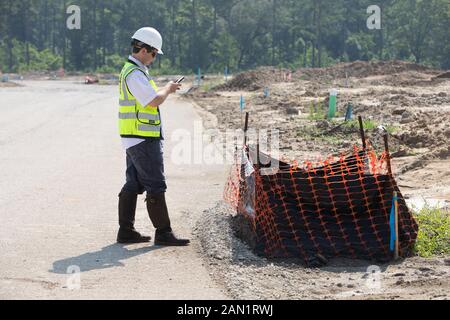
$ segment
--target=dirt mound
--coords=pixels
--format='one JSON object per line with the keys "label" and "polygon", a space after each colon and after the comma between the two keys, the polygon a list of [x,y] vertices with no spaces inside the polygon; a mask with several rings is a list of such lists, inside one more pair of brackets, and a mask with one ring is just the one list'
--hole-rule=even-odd
{"label": "dirt mound", "polygon": [[23,85],[13,82],[9,81],[7,82],[0,82],[0,87],[19,87]]}
{"label": "dirt mound", "polygon": [[221,91],[236,91],[240,90],[255,91],[261,89],[266,86],[272,83],[281,81],[286,80],[286,77],[290,70],[285,69],[281,69],[269,67],[260,67],[258,69],[237,74],[233,79],[225,84],[216,87],[216,90]]}
{"label": "dirt mound", "polygon": [[[390,76],[395,77],[390,80],[396,80],[397,75],[403,73],[408,73],[408,79],[413,79],[418,75],[438,75],[439,79],[447,77],[446,73],[442,73],[441,71],[417,64],[403,61],[393,61],[358,61],[347,63],[340,63],[330,67],[320,68],[301,68],[295,71],[292,75],[292,80],[305,80],[326,81],[337,79],[343,79],[351,77],[363,79],[364,78],[376,76]],[[261,67],[255,70],[243,72],[236,75],[232,80],[215,88],[219,91],[236,91],[240,90],[251,91],[259,90],[271,84],[279,82],[287,81],[290,70],[284,69],[269,67]],[[418,81],[423,81],[423,77],[419,77]]]}
{"label": "dirt mound", "polygon": [[[342,63],[328,68],[300,69],[293,73],[291,83],[284,82],[280,75],[281,71],[268,68],[270,95],[265,95],[262,89],[252,93],[240,87],[239,81],[248,77],[251,85],[266,85],[267,79],[252,79],[252,75],[258,77],[261,70],[252,73],[248,72],[238,77],[230,86],[243,91],[239,93],[233,92],[216,91],[217,97],[201,96],[199,92],[194,96],[195,102],[202,108],[217,118],[217,125],[210,127],[225,131],[230,128],[237,129],[242,127],[242,117],[235,112],[239,102],[239,96],[242,92],[246,102],[245,109],[250,112],[250,128],[278,130],[280,143],[279,148],[281,154],[292,160],[303,161],[314,159],[320,159],[329,154],[339,155],[342,150],[361,143],[358,120],[340,126],[349,102],[351,102],[354,119],[361,114],[367,124],[366,137],[377,151],[384,151],[384,140],[379,125],[383,125],[390,133],[389,146],[393,159],[394,171],[406,186],[405,195],[411,197],[426,197],[450,200],[449,182],[448,165],[450,158],[449,142],[450,136],[450,70],[438,70],[408,62],[394,61],[382,61],[364,62],[358,61],[350,63]],[[329,92],[332,87],[340,88],[337,103],[337,120],[325,121],[328,108]],[[347,72],[348,81],[344,78]]]}
{"label": "dirt mound", "polygon": [[[448,127],[448,123],[450,123],[450,116],[447,114],[442,114],[434,112],[436,113],[420,113],[410,116],[415,120],[408,124],[407,130],[398,134],[398,138],[406,145],[411,148],[428,148],[431,150],[435,150],[447,145],[450,138],[450,130]],[[441,156],[440,151],[438,154],[439,158],[446,158]]]}
{"label": "dirt mound", "polygon": [[331,79],[351,77],[362,78],[373,76],[390,75],[406,72],[435,73],[437,70],[421,65],[403,61],[393,60],[395,61],[358,61],[347,63],[340,63],[330,67],[322,68],[303,68],[296,71],[294,77],[308,80],[313,78],[326,79]]}
{"label": "dirt mound", "polygon": [[435,79],[446,79],[450,78],[450,71],[442,73],[435,77]]}

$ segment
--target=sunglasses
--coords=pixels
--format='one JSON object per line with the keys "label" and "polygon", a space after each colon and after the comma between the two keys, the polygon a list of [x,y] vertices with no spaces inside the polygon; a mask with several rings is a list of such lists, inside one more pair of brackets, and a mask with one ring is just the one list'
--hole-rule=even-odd
{"label": "sunglasses", "polygon": [[148,53],[151,53],[153,58],[155,58],[158,52],[158,49],[152,47],[147,45],[142,42],[138,42],[136,46],[136,48],[141,49],[141,48],[145,48]]}

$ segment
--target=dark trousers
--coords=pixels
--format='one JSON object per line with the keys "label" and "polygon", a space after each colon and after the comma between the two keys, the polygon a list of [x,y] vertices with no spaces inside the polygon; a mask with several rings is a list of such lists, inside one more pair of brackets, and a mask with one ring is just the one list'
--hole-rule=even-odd
{"label": "dark trousers", "polygon": [[166,192],[167,187],[165,179],[163,157],[163,140],[157,139],[149,139],[141,143],[126,150],[126,163],[127,167],[126,172],[126,182],[121,191],[141,194],[145,191],[149,194],[153,193],[154,194]]}

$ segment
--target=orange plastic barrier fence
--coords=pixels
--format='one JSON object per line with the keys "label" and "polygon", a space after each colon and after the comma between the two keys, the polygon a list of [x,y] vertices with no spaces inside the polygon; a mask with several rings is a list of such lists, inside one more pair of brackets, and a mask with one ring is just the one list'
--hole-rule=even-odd
{"label": "orange plastic barrier fence", "polygon": [[399,216],[399,240],[400,256],[406,257],[411,254],[417,236],[418,226],[407,207],[403,197],[388,167],[387,155],[384,151],[379,157],[369,145],[366,149],[355,147],[352,151],[337,158],[331,157],[315,163],[306,162],[301,165],[278,160],[278,167],[270,169],[271,158],[265,154],[256,152],[255,148],[246,147],[236,154],[235,163],[232,167],[224,193],[225,200],[247,219],[250,224],[256,243],[253,249],[259,254],[268,257],[302,258],[307,265],[316,265],[322,261],[336,256],[385,261],[390,260],[394,254],[390,250],[390,215],[394,191],[398,192]]}

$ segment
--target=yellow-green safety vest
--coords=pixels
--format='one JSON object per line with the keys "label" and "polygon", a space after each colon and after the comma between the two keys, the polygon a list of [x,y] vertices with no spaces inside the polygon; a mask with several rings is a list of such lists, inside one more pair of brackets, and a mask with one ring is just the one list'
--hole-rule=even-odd
{"label": "yellow-green safety vest", "polygon": [[119,132],[121,137],[138,138],[161,138],[161,122],[159,108],[155,106],[142,106],[136,98],[132,95],[127,86],[126,79],[129,74],[135,70],[143,72],[148,79],[151,86],[157,91],[158,89],[155,83],[143,69],[136,65],[128,61],[127,60],[120,74],[119,89],[120,93],[119,104]]}

